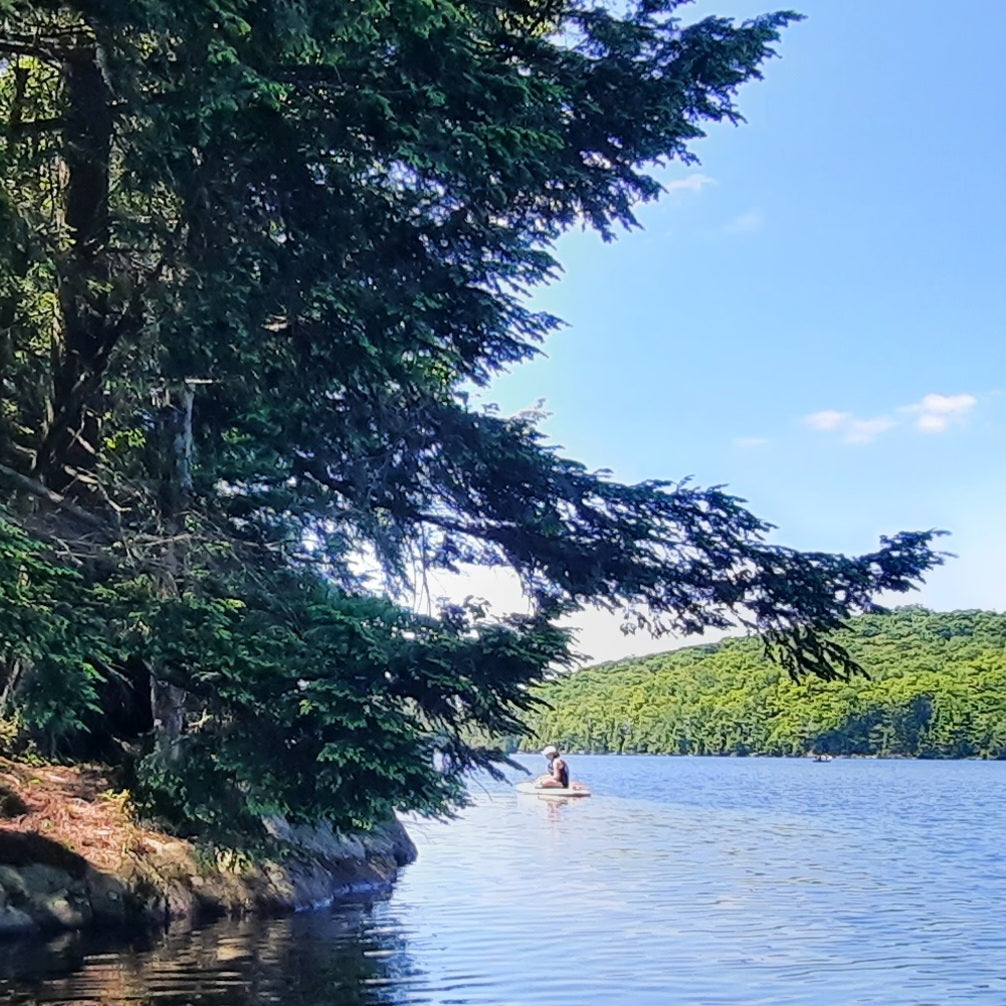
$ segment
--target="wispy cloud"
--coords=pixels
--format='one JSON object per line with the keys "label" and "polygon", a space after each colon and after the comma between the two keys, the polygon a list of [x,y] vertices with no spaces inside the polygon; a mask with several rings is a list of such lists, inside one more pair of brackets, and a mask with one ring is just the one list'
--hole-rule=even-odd
{"label": "wispy cloud", "polygon": [[743,437],[735,438],[733,442],[734,446],[743,449],[753,449],[768,445],[770,441],[766,437],[749,436]]}
{"label": "wispy cloud", "polygon": [[754,232],[762,227],[764,220],[762,213],[757,210],[748,210],[722,226],[721,231],[726,234],[741,234]]}
{"label": "wispy cloud", "polygon": [[845,426],[842,439],[845,443],[854,444],[869,444],[880,435],[897,426],[899,422],[887,416],[880,416],[869,420],[853,419]]}
{"label": "wispy cloud", "polygon": [[826,431],[839,429],[853,418],[851,413],[832,410],[825,410],[805,416],[805,422],[814,429]]}
{"label": "wispy cloud", "polygon": [[969,393],[950,395],[934,393],[924,396],[919,402],[903,407],[900,411],[916,415],[915,426],[919,431],[927,433],[940,433],[946,431],[951,425],[963,423],[978,401],[977,397]]}
{"label": "wispy cloud", "polygon": [[680,192],[684,191],[691,192],[698,192],[707,186],[715,184],[715,179],[702,173],[695,172],[681,179],[674,180],[666,184],[665,188],[668,193]]}
{"label": "wispy cloud", "polygon": [[[975,395],[968,393],[949,395],[930,393],[915,403],[895,408],[892,413],[915,417],[912,425],[919,432],[930,434],[942,433],[954,425],[963,424],[978,401]],[[838,433],[844,443],[860,445],[871,443],[879,436],[904,424],[892,414],[881,415],[868,419],[862,419],[849,412],[827,409],[804,416],[804,424],[817,431]]]}

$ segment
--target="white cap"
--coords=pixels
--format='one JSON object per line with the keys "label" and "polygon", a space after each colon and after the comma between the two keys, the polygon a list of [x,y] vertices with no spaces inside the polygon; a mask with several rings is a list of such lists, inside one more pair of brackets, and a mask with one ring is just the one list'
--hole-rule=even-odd
{"label": "white cap", "polygon": [[553,745],[547,745],[541,752],[545,757],[558,755],[558,748]]}

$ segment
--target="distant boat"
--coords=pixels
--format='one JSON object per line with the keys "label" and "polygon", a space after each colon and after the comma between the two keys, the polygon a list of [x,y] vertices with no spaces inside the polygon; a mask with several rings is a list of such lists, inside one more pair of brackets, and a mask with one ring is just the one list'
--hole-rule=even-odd
{"label": "distant boat", "polygon": [[833,756],[829,754],[814,754],[812,760],[815,762],[829,762],[833,760]]}

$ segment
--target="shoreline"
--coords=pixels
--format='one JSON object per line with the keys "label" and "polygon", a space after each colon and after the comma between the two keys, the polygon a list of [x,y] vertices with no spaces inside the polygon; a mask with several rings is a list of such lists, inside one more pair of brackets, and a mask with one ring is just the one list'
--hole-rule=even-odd
{"label": "shoreline", "polygon": [[35,766],[0,759],[0,937],[138,925],[154,928],[188,927],[222,916],[276,915],[326,906],[339,900],[388,894],[400,868],[416,858],[416,848],[396,817],[365,833],[343,835],[326,826],[293,826],[276,817],[266,824],[283,855],[269,859],[255,859],[239,854],[220,854],[211,858],[193,843],[136,823],[128,815],[125,794],[111,791],[103,769],[91,766]]}

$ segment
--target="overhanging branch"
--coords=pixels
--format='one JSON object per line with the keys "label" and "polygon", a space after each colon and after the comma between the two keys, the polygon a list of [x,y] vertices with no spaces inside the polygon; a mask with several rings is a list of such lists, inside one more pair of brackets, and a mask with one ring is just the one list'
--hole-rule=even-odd
{"label": "overhanging branch", "polygon": [[43,499],[70,514],[78,520],[92,527],[105,531],[109,530],[104,520],[83,509],[62,495],[56,492],[39,482],[0,464],[0,476],[23,490]]}

